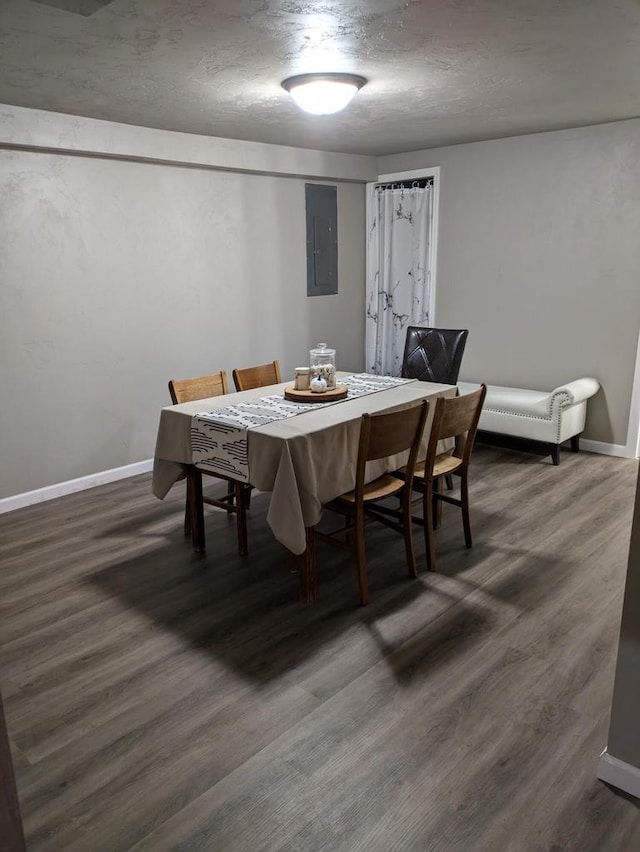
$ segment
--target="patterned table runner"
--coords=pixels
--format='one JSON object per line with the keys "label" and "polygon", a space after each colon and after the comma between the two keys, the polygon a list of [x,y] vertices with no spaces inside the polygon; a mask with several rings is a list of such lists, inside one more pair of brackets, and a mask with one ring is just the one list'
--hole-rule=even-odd
{"label": "patterned table runner", "polygon": [[[232,477],[243,482],[249,482],[247,430],[288,418],[319,408],[342,403],[345,399],[331,402],[305,403],[290,401],[279,395],[269,395],[251,402],[238,403],[207,412],[198,413],[192,418],[191,427],[192,462],[196,467]],[[347,400],[373,393],[413,381],[414,380],[361,373],[342,378],[338,382],[348,388]]]}

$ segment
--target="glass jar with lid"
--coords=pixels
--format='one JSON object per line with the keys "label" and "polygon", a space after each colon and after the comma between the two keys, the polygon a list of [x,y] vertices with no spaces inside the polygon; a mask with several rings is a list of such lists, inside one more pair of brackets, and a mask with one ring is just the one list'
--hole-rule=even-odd
{"label": "glass jar with lid", "polygon": [[318,377],[326,379],[328,391],[336,388],[336,371],[335,360],[336,350],[328,348],[326,343],[319,343],[316,348],[310,350],[310,365],[312,378]]}

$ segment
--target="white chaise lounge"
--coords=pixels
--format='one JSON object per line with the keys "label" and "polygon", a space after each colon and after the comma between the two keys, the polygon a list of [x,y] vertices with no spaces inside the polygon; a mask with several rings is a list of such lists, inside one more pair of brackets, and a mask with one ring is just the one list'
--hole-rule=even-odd
{"label": "white chaise lounge", "polygon": [[[489,385],[478,428],[481,433],[492,433],[546,444],[554,464],[559,464],[559,446],[570,438],[573,452],[579,451],[579,437],[584,428],[587,400],[597,392],[600,386],[596,379],[587,377],[575,380],[548,392]],[[478,387],[476,383],[458,382],[460,393],[464,394]]]}

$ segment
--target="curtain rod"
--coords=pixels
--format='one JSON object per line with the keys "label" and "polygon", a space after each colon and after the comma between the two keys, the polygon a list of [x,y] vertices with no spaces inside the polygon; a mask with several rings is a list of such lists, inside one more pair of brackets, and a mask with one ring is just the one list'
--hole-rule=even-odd
{"label": "curtain rod", "polygon": [[393,189],[400,189],[423,188],[427,186],[432,186],[434,182],[434,178],[432,176],[422,178],[410,179],[385,183],[377,183],[374,188],[379,191],[383,191]]}

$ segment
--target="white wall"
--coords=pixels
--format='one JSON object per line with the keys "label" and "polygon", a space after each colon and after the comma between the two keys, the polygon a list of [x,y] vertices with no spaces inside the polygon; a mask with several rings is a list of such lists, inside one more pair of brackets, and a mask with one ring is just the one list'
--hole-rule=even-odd
{"label": "white wall", "polygon": [[[280,358],[286,375],[306,360],[308,347],[322,338],[338,348],[338,367],[363,367],[364,261],[364,182],[382,173],[441,166],[437,322],[471,330],[460,378],[546,389],[581,375],[596,375],[604,388],[590,403],[586,438],[621,446],[625,444],[640,319],[640,170],[640,120],[410,153],[379,159],[164,132],[0,105],[0,351],[4,397],[13,403],[0,409],[0,499],[151,457],[159,407],[167,402],[167,378]],[[304,180],[338,184],[340,295],[307,299],[305,283]]]}
{"label": "white wall", "polygon": [[[2,113],[20,119],[10,124],[10,148],[0,151],[0,352],[4,404],[0,410],[0,499],[152,457],[160,407],[169,403],[167,380],[222,369],[249,365],[279,358],[285,376],[292,375],[294,365],[308,362],[308,348],[322,339],[336,347],[339,368],[362,369],[364,341],[364,190],[362,184],[343,181],[345,173],[375,174],[374,160],[238,143],[231,164],[228,147],[224,147],[225,169],[236,163],[243,171],[218,171],[215,140],[203,140],[205,155],[197,168],[171,164],[166,155],[183,157],[199,138],[161,132],[144,130],[144,144],[134,154],[151,162],[126,157],[127,144],[141,129],[5,108]],[[339,295],[310,298],[306,296],[304,177],[284,177],[287,150],[294,173],[308,167],[312,179],[338,184]],[[261,172],[273,165],[278,174],[250,173],[250,162],[257,162]],[[92,130],[102,157],[89,155]],[[118,160],[104,142],[118,139]],[[40,127],[34,151],[32,126]],[[159,151],[165,162],[152,162]]]}
{"label": "white wall", "polygon": [[547,390],[579,376],[592,375],[600,380],[603,390],[590,402],[585,438],[625,446],[640,319],[640,120],[414,152],[379,159],[380,174],[439,165],[441,177],[436,319],[439,325],[471,329],[461,370],[461,379]]}

